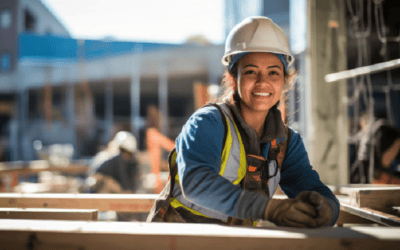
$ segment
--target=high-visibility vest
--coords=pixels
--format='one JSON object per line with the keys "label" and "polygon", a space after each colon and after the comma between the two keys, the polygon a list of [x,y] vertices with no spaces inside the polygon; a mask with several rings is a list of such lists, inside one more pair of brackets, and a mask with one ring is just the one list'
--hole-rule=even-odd
{"label": "high-visibility vest", "polygon": [[[274,159],[270,160],[255,156],[247,155],[238,129],[234,121],[233,116],[229,108],[226,104],[214,104],[220,112],[225,125],[225,140],[223,144],[223,148],[221,158],[221,166],[219,174],[233,184],[238,186],[245,178],[244,187],[248,189],[255,188],[257,192],[264,192],[267,197],[272,197],[276,190],[280,180],[280,167],[282,163],[287,144],[286,140],[280,145],[276,145],[276,139],[271,143],[271,147],[269,151],[269,155],[276,153]],[[177,167],[176,161],[177,153],[175,149],[171,152],[169,159],[171,179],[170,204],[178,211],[186,210],[185,213],[189,212],[194,215],[193,219],[195,223],[198,216],[227,222],[229,218],[228,216],[213,210],[207,209],[199,206],[187,200],[183,195],[180,185],[179,177],[176,169]],[[248,164],[248,162],[256,163],[257,161],[264,163],[263,168]],[[264,182],[260,179],[265,172],[269,177]]]}

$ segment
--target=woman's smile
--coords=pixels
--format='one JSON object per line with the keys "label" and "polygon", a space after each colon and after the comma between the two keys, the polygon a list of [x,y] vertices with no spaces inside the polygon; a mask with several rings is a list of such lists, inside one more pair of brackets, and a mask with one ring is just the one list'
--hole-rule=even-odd
{"label": "woman's smile", "polygon": [[271,93],[265,92],[254,92],[253,95],[257,97],[261,97],[259,98],[264,97],[268,97],[272,94]]}

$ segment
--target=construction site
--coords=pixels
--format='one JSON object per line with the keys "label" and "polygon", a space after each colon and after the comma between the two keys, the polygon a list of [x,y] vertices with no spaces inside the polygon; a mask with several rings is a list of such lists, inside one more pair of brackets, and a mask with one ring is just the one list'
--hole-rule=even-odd
{"label": "construction site", "polygon": [[[184,43],[162,43],[108,39],[96,40],[75,38],[52,11],[40,0],[0,1],[0,249],[225,249],[400,249],[400,3],[395,0],[222,0],[225,40],[233,28],[249,16],[269,17],[287,36],[297,75],[296,81],[279,104],[282,121],[302,138],[312,169],[318,173],[320,180],[336,197],[341,206],[335,225],[310,228],[284,226],[265,220],[252,221],[254,226],[234,224],[147,222],[148,214],[174,178],[180,187],[179,175],[172,166],[177,139],[192,114],[221,95],[226,67],[220,62],[226,51],[226,43],[214,44],[201,35],[188,37]],[[277,184],[273,199],[291,198],[284,187]],[[131,167],[126,174],[119,171],[118,164]]]}

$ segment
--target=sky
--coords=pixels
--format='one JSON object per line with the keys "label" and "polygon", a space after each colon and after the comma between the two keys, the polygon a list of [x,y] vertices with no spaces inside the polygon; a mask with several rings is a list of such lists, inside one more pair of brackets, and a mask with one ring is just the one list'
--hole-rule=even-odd
{"label": "sky", "polygon": [[203,35],[215,44],[224,44],[224,0],[41,0],[45,6],[49,9],[68,30],[73,38],[80,39],[99,39],[110,38],[123,41],[134,41],[168,43],[181,43],[185,42],[188,36],[197,35]]}

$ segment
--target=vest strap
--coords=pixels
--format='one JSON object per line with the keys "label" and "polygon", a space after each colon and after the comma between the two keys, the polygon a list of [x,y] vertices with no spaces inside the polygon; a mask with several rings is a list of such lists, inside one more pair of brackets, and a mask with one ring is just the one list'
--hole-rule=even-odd
{"label": "vest strap", "polygon": [[276,144],[276,139],[274,139],[271,143],[270,148],[268,154],[268,159],[271,160],[275,160],[275,161],[277,160],[277,156],[280,151],[279,145]]}

